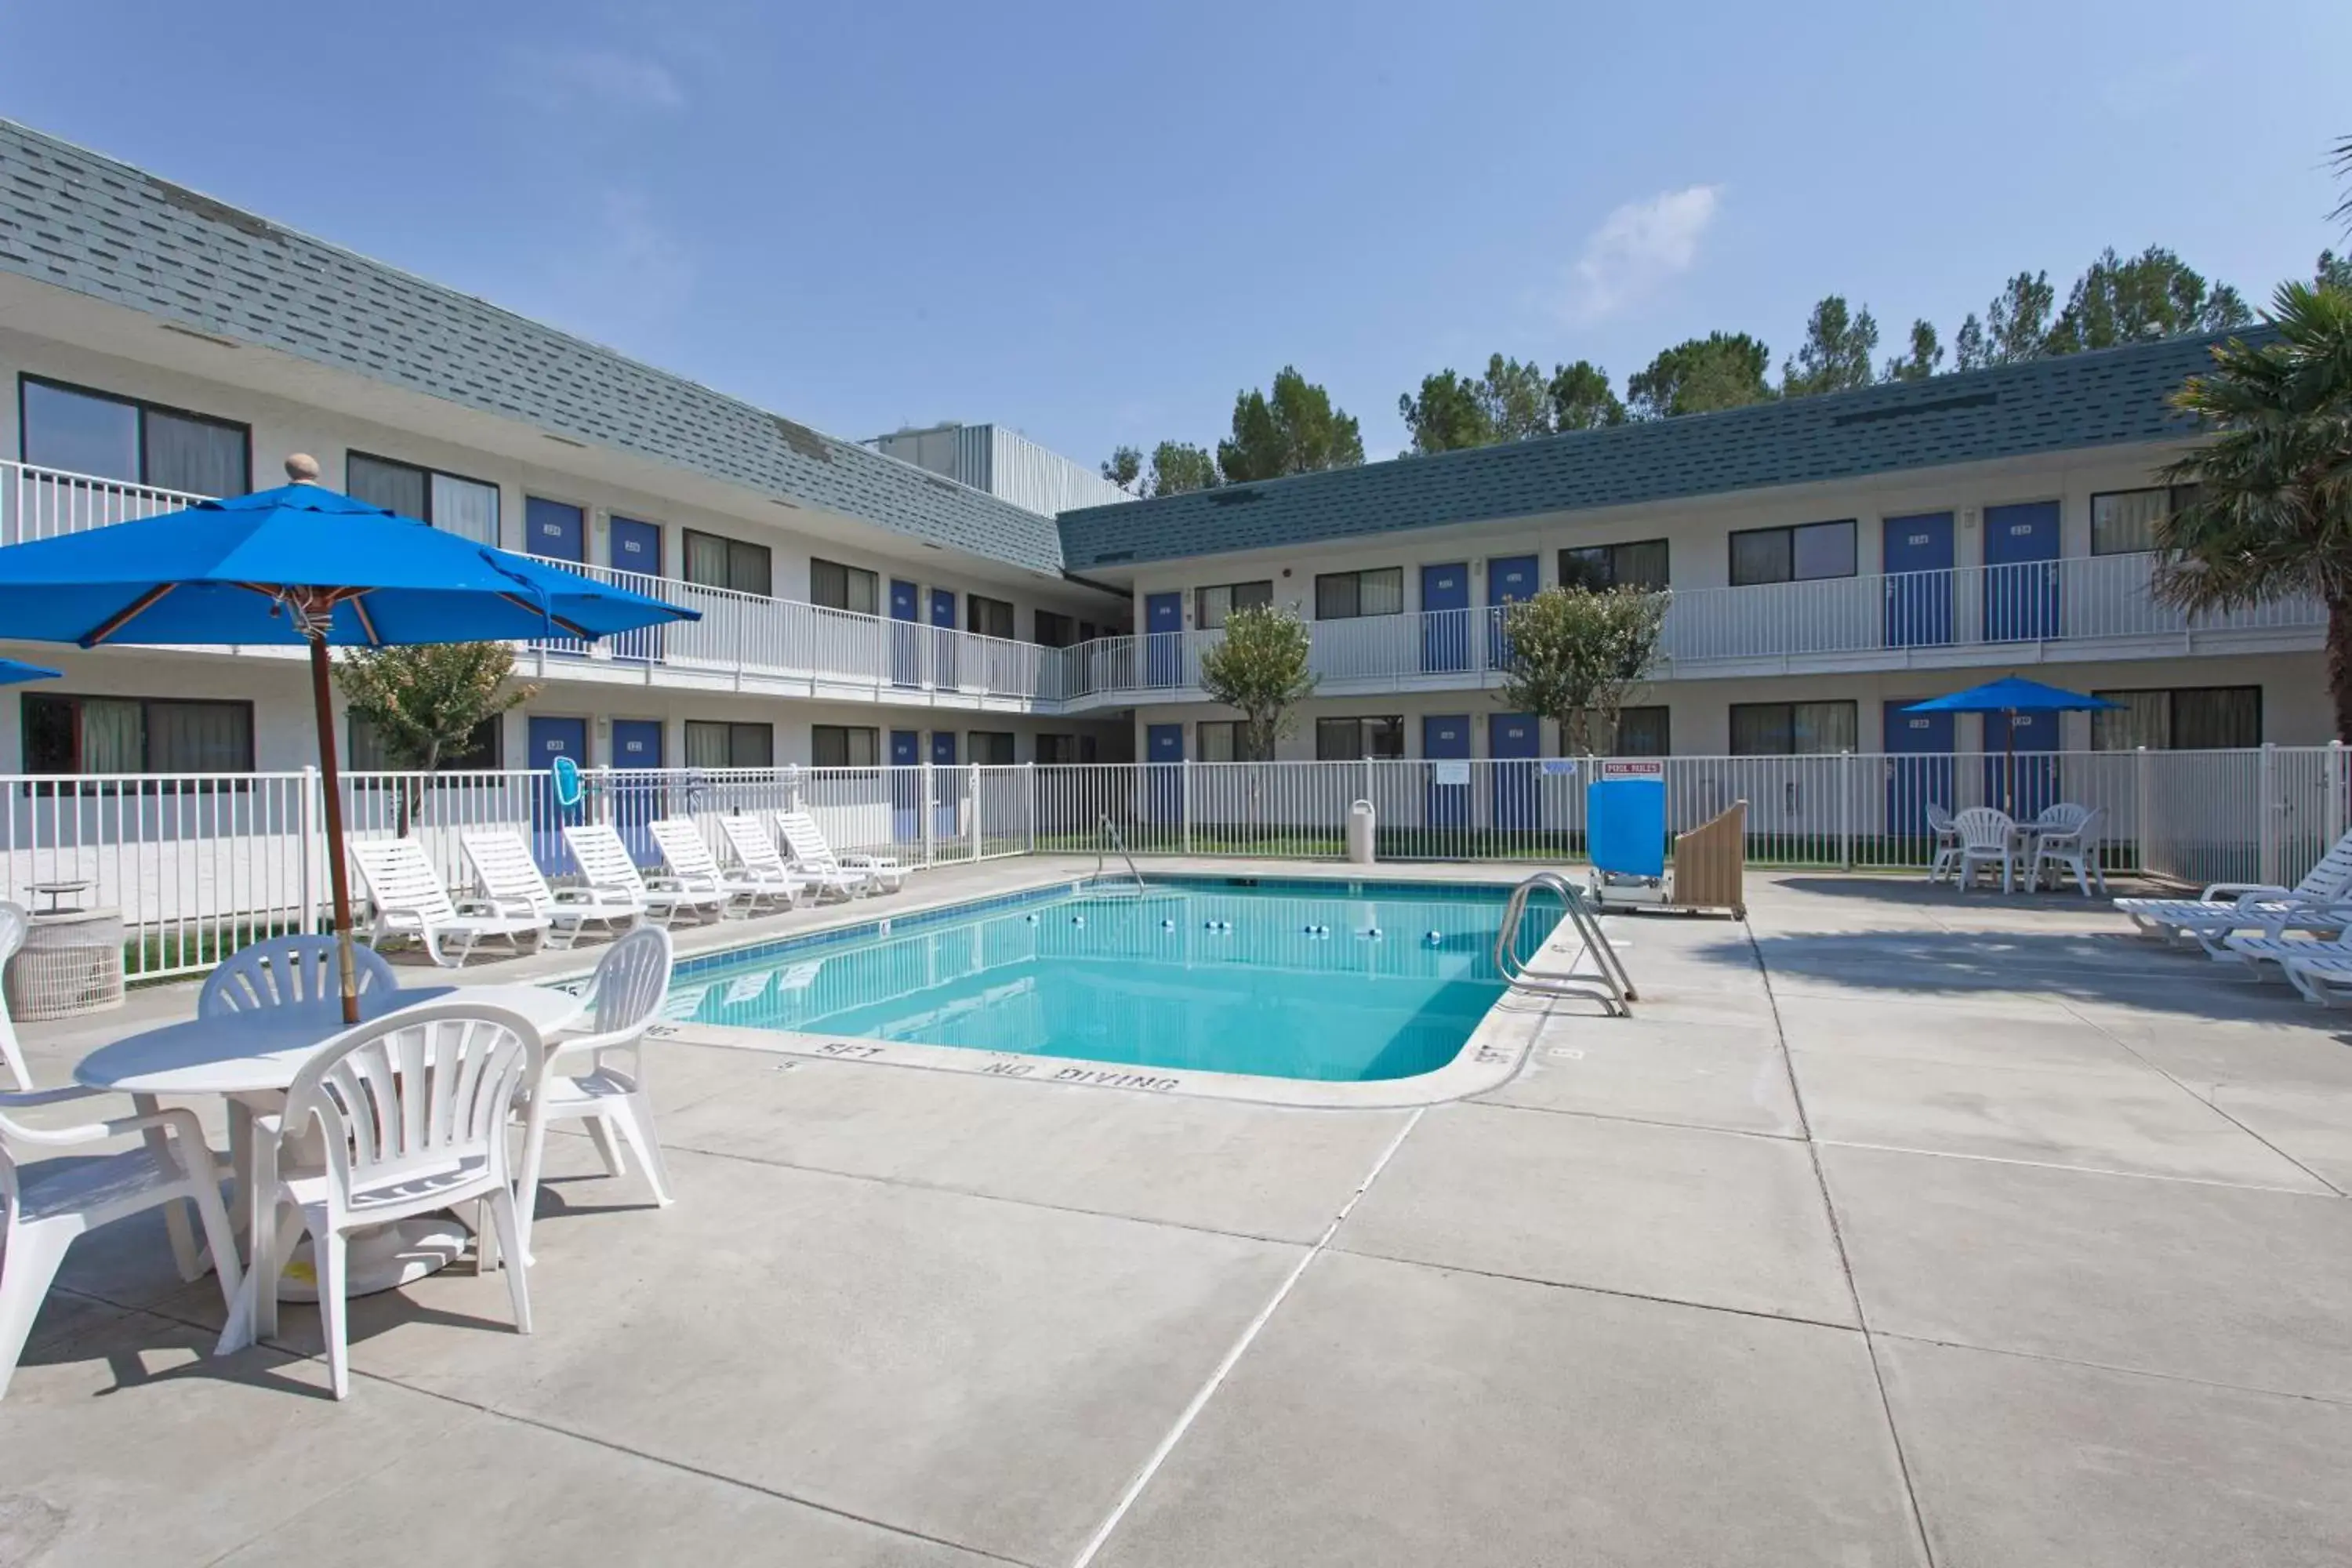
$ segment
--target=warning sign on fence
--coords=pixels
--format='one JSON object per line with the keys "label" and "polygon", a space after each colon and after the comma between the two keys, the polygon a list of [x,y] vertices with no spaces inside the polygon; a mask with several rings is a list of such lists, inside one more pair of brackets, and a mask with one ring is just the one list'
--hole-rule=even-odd
{"label": "warning sign on fence", "polygon": [[1631,778],[1655,778],[1664,780],[1664,759],[1619,759],[1601,761],[1598,765],[1598,776],[1602,779]]}

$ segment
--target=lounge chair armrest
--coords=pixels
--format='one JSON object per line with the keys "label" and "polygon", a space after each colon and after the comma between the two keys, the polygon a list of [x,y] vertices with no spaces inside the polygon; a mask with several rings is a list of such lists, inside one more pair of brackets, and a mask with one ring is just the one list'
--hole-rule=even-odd
{"label": "lounge chair armrest", "polygon": [[2275,885],[2224,882],[2209,885],[2200,895],[2200,901],[2244,901],[2251,897],[2284,897],[2292,894],[2292,889]]}

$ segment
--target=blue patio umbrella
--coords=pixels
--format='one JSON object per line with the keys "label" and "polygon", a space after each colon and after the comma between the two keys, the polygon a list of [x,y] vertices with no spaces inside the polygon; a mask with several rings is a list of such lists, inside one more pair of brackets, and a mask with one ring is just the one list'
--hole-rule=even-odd
{"label": "blue patio umbrella", "polygon": [[344,1020],[358,1022],[341,796],[331,715],[329,646],[373,647],[553,637],[590,639],[698,616],[698,612],[604,584],[529,557],[500,551],[318,486],[316,462],[299,454],[286,462],[293,484],[161,516],[0,549],[0,629],[10,638],[79,645],[308,645],[323,780],[335,929],[341,942]]}
{"label": "blue patio umbrella", "polygon": [[16,684],[29,681],[60,678],[61,672],[11,658],[0,658],[0,685]]}
{"label": "blue patio umbrella", "polygon": [[[1948,695],[1908,705],[1903,711],[2000,713],[2012,719],[2020,713],[2116,710],[2124,705],[2092,695],[2074,692],[2013,675]],[[2005,725],[2004,805],[2013,812],[2015,791],[2014,723]]]}

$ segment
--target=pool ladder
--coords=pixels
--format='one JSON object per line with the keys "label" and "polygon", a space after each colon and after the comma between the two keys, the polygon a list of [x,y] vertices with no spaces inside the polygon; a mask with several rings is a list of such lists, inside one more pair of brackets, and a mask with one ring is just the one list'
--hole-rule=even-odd
{"label": "pool ladder", "polygon": [[[1634,984],[1580,890],[1556,871],[1539,871],[1528,877],[1513,889],[1495,941],[1494,960],[1498,973],[1511,990],[1529,994],[1600,1000],[1612,1016],[1630,1016],[1630,1003],[1638,999]],[[1515,947],[1530,895],[1541,889],[1557,894],[1582,944],[1565,974],[1530,971],[1516,958]],[[1578,973],[1588,953],[1593,962],[1591,973]]]}
{"label": "pool ladder", "polygon": [[1109,848],[1116,849],[1125,867],[1130,884],[1122,884],[1106,879],[1105,872],[1106,849],[1098,845],[1097,867],[1082,885],[1085,891],[1095,894],[1125,891],[1139,897],[1149,890],[1111,818],[1104,812],[1099,819],[1101,832]]}

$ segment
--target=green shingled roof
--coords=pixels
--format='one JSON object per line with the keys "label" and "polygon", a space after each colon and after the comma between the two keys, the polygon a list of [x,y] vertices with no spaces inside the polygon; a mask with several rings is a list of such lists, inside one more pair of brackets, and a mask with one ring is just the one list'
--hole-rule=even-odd
{"label": "green shingled roof", "polygon": [[1064,561],[1069,571],[1294,545],[1473,521],[1602,508],[2178,437],[2191,428],[2164,401],[2187,375],[2208,365],[2212,338],[2187,338],[1849,392],[1353,468],[1061,514]]}
{"label": "green shingled roof", "polygon": [[0,268],[146,313],[514,419],[562,436],[651,458],[763,493],[860,518],[913,538],[1034,569],[1058,572],[1061,548],[1053,521],[455,291],[282,227],[71,144],[0,120]]}

